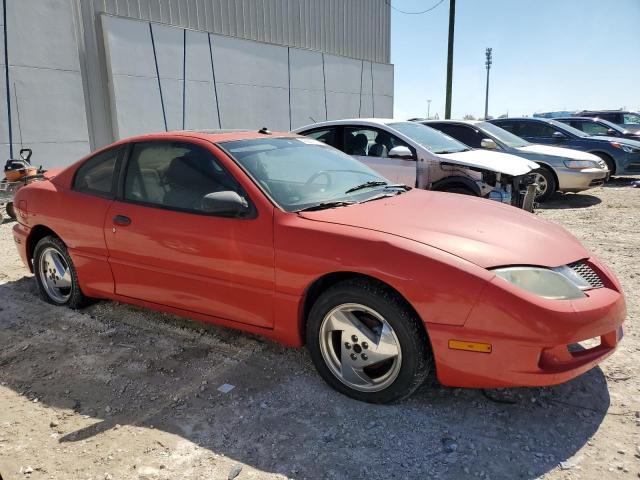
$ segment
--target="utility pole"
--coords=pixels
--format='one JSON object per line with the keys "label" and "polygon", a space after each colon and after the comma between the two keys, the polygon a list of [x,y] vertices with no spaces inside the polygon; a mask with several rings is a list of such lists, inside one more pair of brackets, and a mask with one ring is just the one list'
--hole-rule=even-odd
{"label": "utility pole", "polygon": [[486,48],[486,62],[485,62],[487,73],[486,86],[485,109],[485,113],[484,115],[485,121],[488,117],[488,109],[489,87],[489,82],[490,70],[492,63],[492,48]]}
{"label": "utility pole", "polygon": [[446,90],[445,119],[451,119],[451,104],[452,82],[453,59],[454,43],[455,12],[455,0],[450,0],[449,24],[448,41],[447,73]]}
{"label": "utility pole", "polygon": [[428,104],[427,119],[430,119],[430,105],[432,100],[430,99],[428,99],[427,102]]}

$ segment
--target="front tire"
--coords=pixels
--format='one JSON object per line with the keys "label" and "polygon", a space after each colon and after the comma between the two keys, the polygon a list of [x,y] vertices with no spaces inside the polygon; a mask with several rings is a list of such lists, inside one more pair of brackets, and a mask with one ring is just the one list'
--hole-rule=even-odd
{"label": "front tire", "polygon": [[386,403],[398,401],[411,395],[425,380],[431,369],[432,359],[428,339],[420,320],[396,294],[373,282],[358,280],[340,282],[331,287],[320,296],[311,309],[307,323],[307,340],[309,352],[318,372],[329,385],[340,392],[355,399],[372,403]]}
{"label": "front tire", "polygon": [[540,202],[544,202],[550,199],[557,190],[557,184],[554,176],[552,172],[545,168],[541,168],[534,171],[533,174],[538,185],[536,189],[536,201]]}
{"label": "front tire", "polygon": [[76,310],[86,305],[89,299],[81,292],[76,271],[65,244],[58,238],[54,236],[46,236],[37,243],[34,252],[34,273],[40,296],[45,301],[54,305],[61,306],[65,305]]}

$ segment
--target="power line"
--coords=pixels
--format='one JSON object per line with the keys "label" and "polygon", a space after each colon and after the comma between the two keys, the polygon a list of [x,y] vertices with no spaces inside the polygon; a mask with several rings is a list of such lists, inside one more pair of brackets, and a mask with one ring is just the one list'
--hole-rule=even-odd
{"label": "power line", "polygon": [[411,12],[402,10],[396,7],[391,4],[391,0],[385,0],[385,3],[389,6],[394,10],[399,12],[400,13],[410,15],[419,15],[427,13],[433,10],[438,7],[438,6],[444,2],[444,0],[439,0],[436,4],[429,8],[425,10],[416,12]]}

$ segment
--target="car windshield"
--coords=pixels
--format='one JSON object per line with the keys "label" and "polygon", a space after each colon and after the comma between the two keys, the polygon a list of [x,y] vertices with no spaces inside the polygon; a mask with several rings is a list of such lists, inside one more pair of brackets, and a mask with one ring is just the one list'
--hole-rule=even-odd
{"label": "car windshield", "polygon": [[548,120],[548,123],[556,128],[561,131],[567,132],[574,135],[582,138],[586,138],[591,136],[571,126],[555,120]]}
{"label": "car windshield", "polygon": [[460,152],[470,150],[467,146],[460,142],[448,136],[437,130],[415,122],[396,122],[387,124],[389,127],[399,132],[436,154],[442,154]]}
{"label": "car windshield", "polygon": [[390,185],[389,181],[349,155],[314,139],[293,137],[289,138],[267,138],[222,142],[217,144],[222,148],[245,169],[259,186],[284,210],[289,212],[312,208],[328,208],[366,201],[388,195],[395,195],[406,191],[403,187]]}
{"label": "car windshield", "polygon": [[531,143],[522,138],[515,135],[497,126],[487,122],[481,122],[475,125],[477,127],[494,137],[501,142],[512,148],[519,148],[531,145]]}

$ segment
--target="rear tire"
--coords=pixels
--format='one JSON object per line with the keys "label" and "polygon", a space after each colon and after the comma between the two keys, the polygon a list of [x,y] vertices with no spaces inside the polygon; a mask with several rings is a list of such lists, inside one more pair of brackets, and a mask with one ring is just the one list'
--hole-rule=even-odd
{"label": "rear tire", "polygon": [[431,369],[432,361],[430,344],[421,321],[397,294],[371,281],[353,280],[338,283],[325,291],[317,300],[311,309],[308,319],[306,332],[309,352],[318,372],[328,384],[336,390],[357,400],[373,403],[387,403],[401,400],[412,394],[426,379]]}
{"label": "rear tire", "polygon": [[40,296],[43,300],[51,304],[59,306],[65,305],[73,309],[80,309],[89,303],[89,298],[84,295],[80,288],[76,271],[66,246],[60,239],[54,236],[46,236],[39,241],[35,247],[33,264],[34,268],[34,273]]}
{"label": "rear tire", "polygon": [[532,172],[536,177],[536,181],[538,184],[535,200],[539,202],[544,202],[550,199],[557,190],[557,183],[554,174],[549,170],[545,168],[541,168]]}

